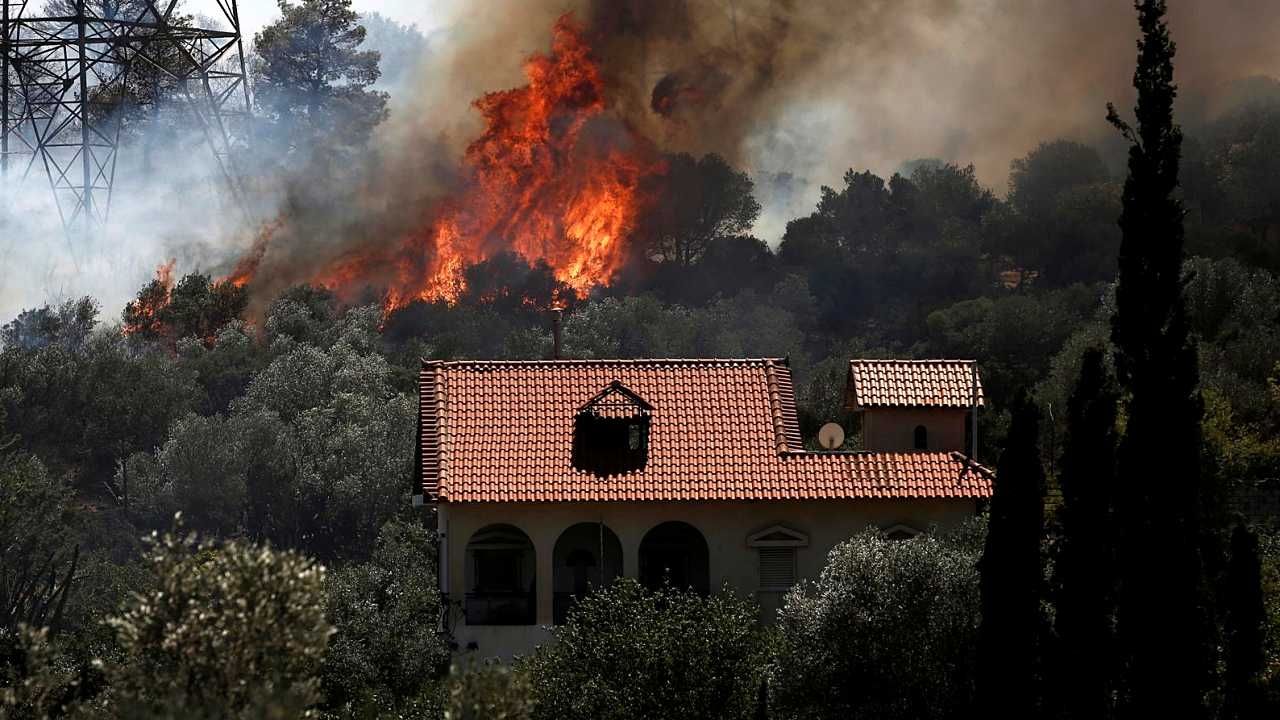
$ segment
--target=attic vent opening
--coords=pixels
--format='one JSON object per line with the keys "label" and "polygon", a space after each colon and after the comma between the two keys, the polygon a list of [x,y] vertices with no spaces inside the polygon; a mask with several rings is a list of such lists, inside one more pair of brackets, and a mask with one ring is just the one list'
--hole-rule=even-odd
{"label": "attic vent opening", "polygon": [[652,406],[618,381],[615,381],[577,410],[575,418],[572,463],[574,468],[603,476],[642,470],[647,463],[649,433]]}

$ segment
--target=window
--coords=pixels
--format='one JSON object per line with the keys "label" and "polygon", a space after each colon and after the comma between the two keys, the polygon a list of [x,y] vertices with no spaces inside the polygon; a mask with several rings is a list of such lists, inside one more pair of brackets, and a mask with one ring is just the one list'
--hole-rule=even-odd
{"label": "window", "polygon": [[562,532],[553,549],[553,623],[558,625],[565,622],[572,607],[580,599],[588,595],[596,589],[607,585],[622,574],[622,546],[616,534],[603,523],[592,522],[574,524]]}
{"label": "window", "polygon": [[921,424],[914,429],[914,448],[917,450],[924,450],[928,449],[928,435],[926,427]]}
{"label": "window", "polygon": [[780,525],[775,525],[748,536],[747,545],[757,550],[759,565],[759,591],[767,593],[786,592],[797,582],[797,548],[808,546],[808,537],[799,531]]}
{"label": "window", "polygon": [[796,547],[791,547],[758,547],[759,559],[760,589],[768,591],[783,591],[788,590],[796,583]]}
{"label": "window", "polygon": [[642,470],[647,463],[647,452],[652,406],[616,381],[580,408],[575,418],[572,460],[573,468],[604,476]]}

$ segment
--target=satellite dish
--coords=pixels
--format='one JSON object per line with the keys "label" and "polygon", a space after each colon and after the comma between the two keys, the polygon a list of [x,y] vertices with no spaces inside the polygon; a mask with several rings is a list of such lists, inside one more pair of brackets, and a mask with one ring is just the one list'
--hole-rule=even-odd
{"label": "satellite dish", "polygon": [[832,422],[826,424],[821,427],[818,433],[818,442],[824,449],[833,450],[842,446],[845,440],[845,434],[843,428],[837,423]]}

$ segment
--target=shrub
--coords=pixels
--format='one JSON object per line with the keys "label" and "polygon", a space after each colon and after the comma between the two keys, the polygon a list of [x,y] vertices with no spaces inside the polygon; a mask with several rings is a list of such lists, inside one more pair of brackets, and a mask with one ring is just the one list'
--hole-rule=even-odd
{"label": "shrub", "polygon": [[535,718],[599,720],[686,718],[746,718],[755,704],[764,649],[755,606],[725,590],[708,598],[668,587],[654,591],[643,589],[634,579],[621,579],[577,603],[565,624],[555,630],[556,642],[539,649],[528,661],[531,676]]}
{"label": "shrub", "polygon": [[882,720],[956,717],[968,709],[973,687],[973,649],[979,617],[978,579],[973,552],[928,534],[905,541],[888,541],[877,531],[868,531],[834,548],[818,581],[793,589],[780,613],[776,656],[768,672],[773,709],[785,718],[830,718],[867,717]]}
{"label": "shrub", "polygon": [[217,547],[210,542],[167,535],[152,538],[148,556],[155,578],[154,587],[138,595],[109,621],[116,630],[124,660],[107,669],[117,715],[132,717],[168,717],[177,708],[188,716],[237,717],[294,717],[319,700],[317,673],[331,631],[324,614],[324,570],[298,554],[234,542]]}
{"label": "shrub", "polygon": [[453,667],[447,686],[444,716],[445,720],[527,720],[530,716],[529,698],[531,689],[527,672],[519,668],[513,668],[497,663],[487,663],[480,665],[471,665],[465,670]]}

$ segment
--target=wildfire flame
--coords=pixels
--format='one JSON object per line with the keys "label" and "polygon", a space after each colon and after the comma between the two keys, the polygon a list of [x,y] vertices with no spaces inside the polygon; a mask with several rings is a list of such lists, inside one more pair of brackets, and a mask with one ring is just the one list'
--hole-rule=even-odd
{"label": "wildfire flame", "polygon": [[265,224],[259,231],[247,254],[240,258],[229,274],[217,280],[218,283],[227,282],[237,287],[243,287],[251,281],[263,259],[273,236],[283,225],[282,220],[277,219]]}
{"label": "wildfire flame", "polygon": [[176,265],[176,258],[171,258],[170,260],[157,266],[155,275],[155,279],[161,286],[165,288],[166,296],[172,291],[174,283],[173,276],[173,271]]}
{"label": "wildfire flame", "polygon": [[[644,206],[641,181],[665,170],[651,144],[608,115],[605,88],[598,62],[577,23],[567,14],[555,23],[550,53],[531,56],[524,65],[527,86],[489,93],[472,103],[484,118],[485,131],[465,149],[466,186],[435,210],[429,225],[405,238],[392,255],[369,253],[351,255],[334,262],[315,279],[320,284],[339,289],[374,275],[392,275],[385,302],[387,312],[418,299],[456,301],[465,288],[464,268],[509,249],[532,263],[545,260],[557,278],[582,298],[594,287],[609,284],[626,259],[626,243]],[[242,262],[247,280],[262,251]]]}
{"label": "wildfire flame", "polygon": [[122,328],[123,334],[130,335],[146,332],[157,335],[162,329],[162,323],[159,316],[161,311],[169,305],[174,284],[173,273],[176,263],[176,257],[157,266],[154,279],[143,291],[135,301],[128,303],[125,314],[126,320]]}

